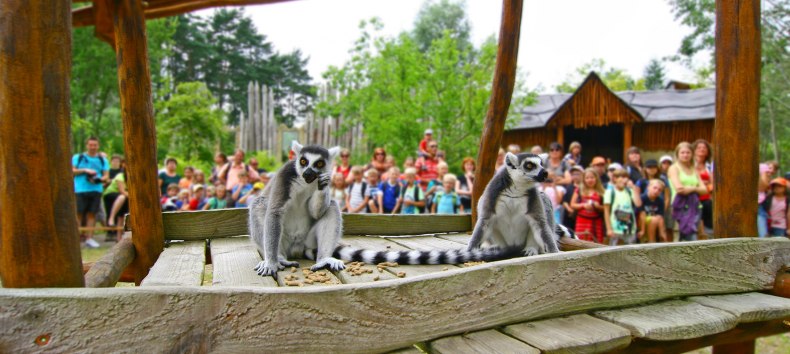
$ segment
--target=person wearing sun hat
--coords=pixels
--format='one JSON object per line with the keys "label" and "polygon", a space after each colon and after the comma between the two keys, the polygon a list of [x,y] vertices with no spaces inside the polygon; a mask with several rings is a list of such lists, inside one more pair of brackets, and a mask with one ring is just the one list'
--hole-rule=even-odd
{"label": "person wearing sun hat", "polygon": [[790,209],[788,205],[790,201],[787,197],[788,180],[779,176],[770,181],[770,189],[761,206],[767,211],[768,215],[769,236],[789,236],[787,224],[790,217]]}

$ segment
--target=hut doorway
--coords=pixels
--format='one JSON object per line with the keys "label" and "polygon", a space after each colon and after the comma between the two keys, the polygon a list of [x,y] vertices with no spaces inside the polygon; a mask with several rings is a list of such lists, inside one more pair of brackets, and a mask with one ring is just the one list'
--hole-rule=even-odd
{"label": "hut doorway", "polygon": [[603,156],[614,161],[621,161],[623,154],[623,124],[611,124],[606,126],[589,126],[583,129],[577,129],[572,126],[566,126],[563,131],[564,139],[563,145],[566,149],[571,142],[578,141],[582,146],[583,166],[588,166],[594,156]]}

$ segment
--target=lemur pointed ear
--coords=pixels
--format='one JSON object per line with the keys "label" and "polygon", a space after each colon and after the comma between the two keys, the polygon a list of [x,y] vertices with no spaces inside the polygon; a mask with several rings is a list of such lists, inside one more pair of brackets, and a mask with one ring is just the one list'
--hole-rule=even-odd
{"label": "lemur pointed ear", "polygon": [[297,140],[293,140],[292,143],[291,150],[292,150],[297,154],[299,154],[303,147]]}
{"label": "lemur pointed ear", "polygon": [[333,160],[337,157],[341,150],[341,147],[337,146],[336,146],[329,149],[328,150],[330,156],[330,160]]}
{"label": "lemur pointed ear", "polygon": [[514,154],[510,152],[507,152],[505,158],[506,165],[510,168],[511,168],[515,169],[518,165],[518,157]]}
{"label": "lemur pointed ear", "polygon": [[549,155],[546,153],[542,153],[537,156],[540,158],[542,166],[545,167],[549,166],[548,165],[548,161]]}

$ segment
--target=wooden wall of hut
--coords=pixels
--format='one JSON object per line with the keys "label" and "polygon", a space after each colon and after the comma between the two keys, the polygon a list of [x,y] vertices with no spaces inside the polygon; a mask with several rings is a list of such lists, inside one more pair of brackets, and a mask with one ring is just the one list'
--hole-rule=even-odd
{"label": "wooden wall of hut", "polygon": [[677,144],[683,141],[692,142],[701,138],[706,140],[712,143],[714,123],[714,120],[683,121],[636,124],[633,128],[633,145],[637,146],[644,150],[652,151],[657,150],[674,150]]}
{"label": "wooden wall of hut", "polygon": [[502,140],[502,148],[506,147],[511,144],[516,144],[520,146],[523,152],[528,152],[531,146],[539,145],[546,149],[550,143],[557,140],[557,134],[556,129],[546,128],[537,128],[535,129],[524,129],[505,131]]}
{"label": "wooden wall of hut", "polygon": [[[307,115],[305,123],[305,127],[307,139],[304,144],[315,144],[327,146],[340,146],[354,152],[365,150],[363,128],[362,124],[349,122],[344,116],[331,117],[333,116],[318,116],[312,112]],[[328,85],[324,84],[319,87],[318,97],[320,101],[327,102],[336,102],[341,97],[342,93]]]}
{"label": "wooden wall of hut", "polygon": [[238,146],[245,151],[260,151],[264,150],[272,152],[277,149],[277,123],[274,114],[274,94],[272,89],[256,82],[250,82],[248,85],[248,110],[246,116],[242,115],[240,119],[238,138]]}
{"label": "wooden wall of hut", "polygon": [[630,122],[637,124],[643,121],[640,115],[607,88],[595,73],[591,73],[572,97],[567,100],[547,123],[546,127],[553,128],[571,126],[577,129],[582,129],[588,126],[603,126],[616,123],[625,123]]}

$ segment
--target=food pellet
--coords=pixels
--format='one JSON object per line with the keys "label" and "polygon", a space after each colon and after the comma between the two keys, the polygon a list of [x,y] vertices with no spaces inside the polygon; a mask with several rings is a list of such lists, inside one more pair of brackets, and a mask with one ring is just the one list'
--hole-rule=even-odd
{"label": "food pellet", "polygon": [[404,272],[398,272],[397,274],[397,278],[398,277],[402,278],[406,276],[406,273]]}
{"label": "food pellet", "polygon": [[299,286],[301,283],[297,281],[294,281],[286,280],[285,283],[288,286]]}
{"label": "food pellet", "polygon": [[373,281],[377,281],[381,279],[380,278],[379,276],[375,276],[373,279]]}

